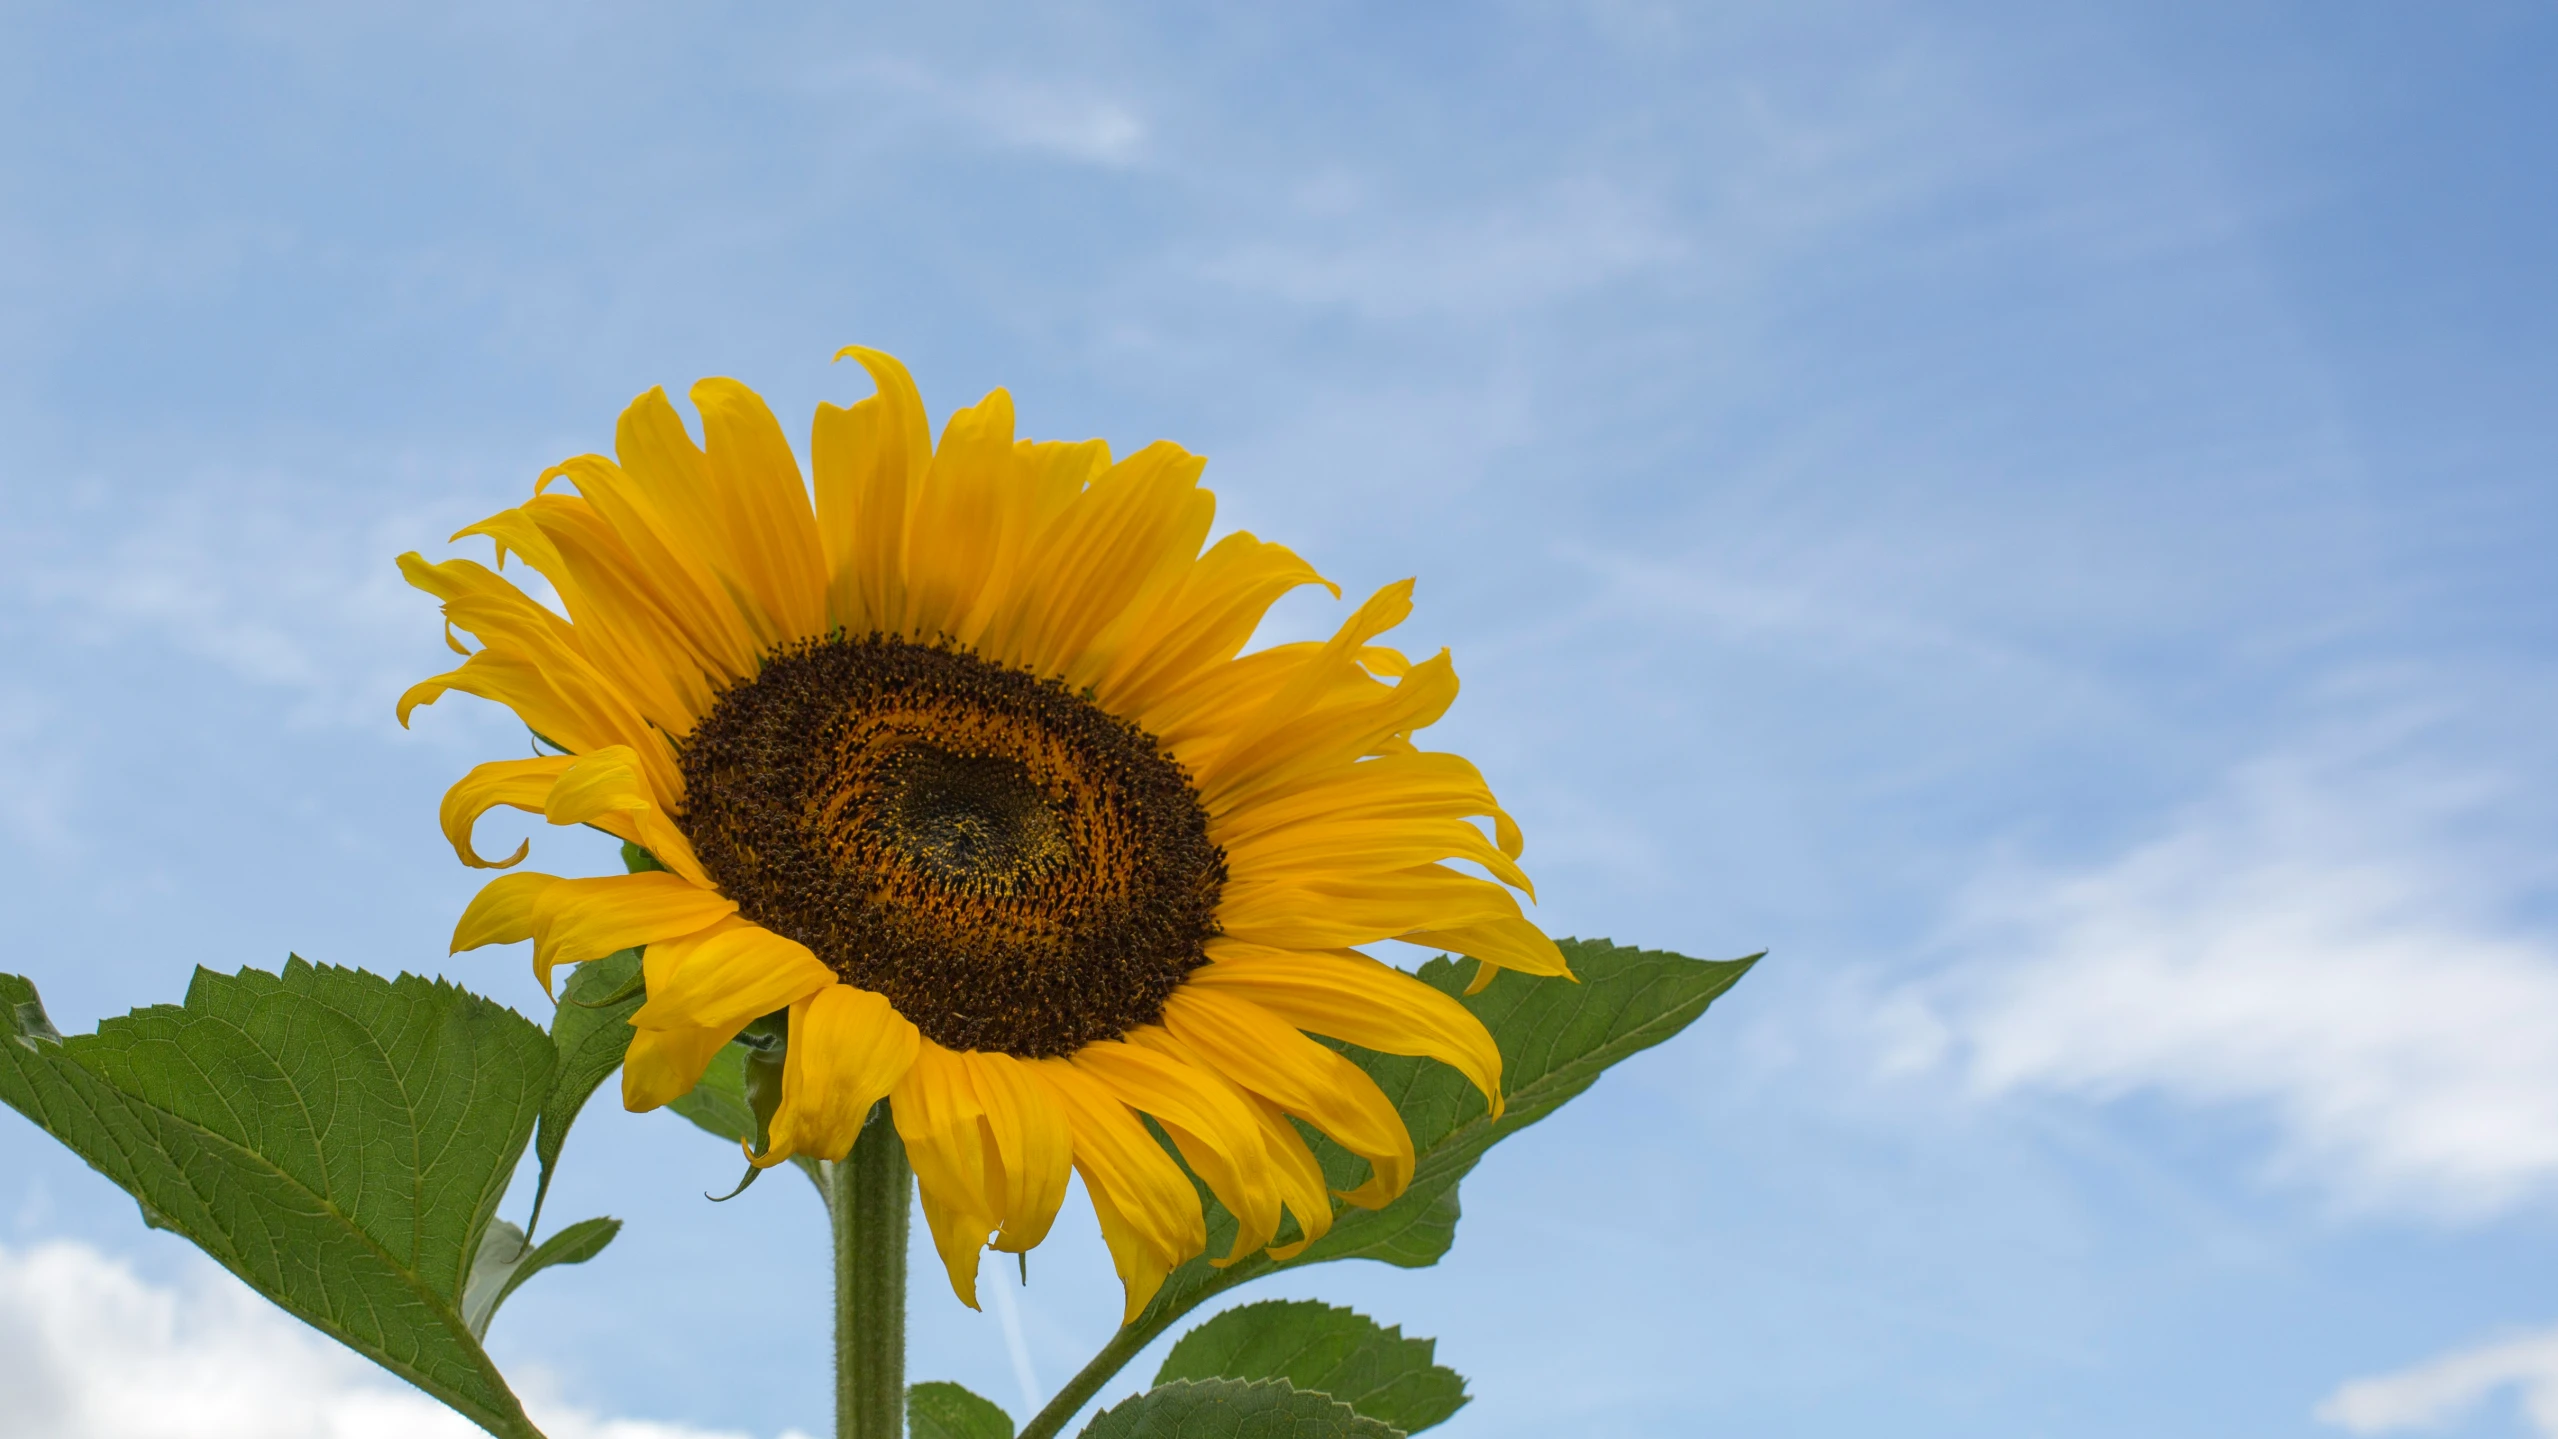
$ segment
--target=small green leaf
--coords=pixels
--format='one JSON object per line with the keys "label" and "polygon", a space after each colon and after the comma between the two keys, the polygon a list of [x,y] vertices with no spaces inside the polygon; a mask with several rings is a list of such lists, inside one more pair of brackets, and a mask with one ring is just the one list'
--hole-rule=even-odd
{"label": "small green leaf", "polygon": [[1298,1390],[1282,1379],[1248,1382],[1221,1379],[1177,1382],[1158,1387],[1099,1413],[1081,1433],[1083,1439],[1398,1439],[1400,1431],[1387,1424],[1362,1416],[1330,1396]]}
{"label": "small green leaf", "polygon": [[1461,1375],[1434,1362],[1435,1340],[1403,1338],[1399,1328],[1383,1327],[1352,1310],[1312,1301],[1272,1300],[1227,1310],[1193,1329],[1172,1347],[1154,1383],[1217,1378],[1242,1380],[1285,1379],[1298,1389],[1326,1394],[1364,1415],[1411,1434],[1440,1424],[1468,1401]]}
{"label": "small green leaf", "polygon": [[910,1386],[906,1394],[910,1439],[1014,1439],[1014,1423],[1004,1409],[957,1384],[945,1381],[931,1381]]}
{"label": "small green leaf", "polygon": [[[700,1082],[691,1090],[669,1103],[667,1108],[712,1135],[739,1144],[751,1144],[759,1134],[756,1114],[747,1096],[746,1078],[747,1046],[732,1042],[717,1052]],[[808,1177],[824,1202],[828,1187],[816,1160],[799,1154],[789,1161]]]}
{"label": "small green leaf", "polygon": [[569,1226],[538,1246],[529,1246],[525,1231],[502,1219],[495,1221],[484,1235],[471,1270],[462,1305],[464,1317],[474,1336],[483,1340],[495,1312],[520,1284],[544,1269],[559,1264],[581,1264],[602,1251],[621,1231],[620,1219],[592,1218]]}
{"label": "small green leaf", "polygon": [[104,1022],[95,1034],[55,1039],[28,980],[0,974],[0,1096],[134,1196],[150,1221],[182,1234],[267,1297],[502,1437],[539,1439],[462,1313],[474,1261],[549,1087],[554,1060],[550,1038],[520,1015],[444,982],[311,965],[294,958],[279,976],[246,969],[230,977],[199,969],[183,1006],[157,1006]]}
{"label": "small green leaf", "polygon": [[537,1232],[542,1209],[568,1131],[595,1090],[621,1065],[633,1034],[627,1020],[645,1000],[645,994],[631,988],[641,973],[640,951],[630,948],[578,966],[566,982],[562,999],[553,1017],[551,1036],[559,1056],[559,1066],[551,1092],[541,1108],[534,1147],[539,1165],[538,1184],[528,1228]]}

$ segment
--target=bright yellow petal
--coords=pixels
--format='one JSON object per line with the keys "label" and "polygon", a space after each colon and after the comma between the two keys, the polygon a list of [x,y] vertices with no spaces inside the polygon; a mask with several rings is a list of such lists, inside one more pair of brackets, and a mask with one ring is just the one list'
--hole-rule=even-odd
{"label": "bright yellow petal", "polygon": [[1341,1195],[1346,1201],[1368,1208],[1382,1207],[1408,1188],[1416,1160],[1412,1142],[1397,1112],[1369,1076],[1342,1055],[1310,1039],[1264,1008],[1219,991],[1184,985],[1166,1001],[1164,1027],[1221,1074],[1323,1130],[1344,1147],[1369,1162],[1373,1172],[1369,1183]]}
{"label": "bright yellow petal", "polygon": [[1131,1111],[1105,1087],[1061,1058],[1032,1061],[1028,1068],[1055,1096],[1073,1135],[1075,1168],[1083,1180],[1124,1289],[1123,1325],[1137,1318],[1173,1269],[1205,1250],[1206,1233],[1196,1189]]}
{"label": "bright yellow petal", "polygon": [[803,945],[751,923],[732,921],[668,943],[651,945],[643,959],[649,998],[630,1021],[640,1029],[725,1028],[731,1034],[755,1017],[781,1010],[836,981],[835,975]]}
{"label": "bright yellow petal", "polygon": [[718,1052],[743,1026],[744,1020],[733,1026],[635,1030],[624,1060],[622,1082],[624,1107],[633,1113],[655,1109],[692,1090]]}
{"label": "bright yellow petal", "polygon": [[1131,1042],[1099,1042],[1079,1049],[1069,1062],[1105,1085],[1126,1104],[1155,1118],[1171,1134],[1184,1157],[1238,1221],[1238,1234],[1224,1264],[1269,1245],[1280,1223],[1282,1202],[1262,1131],[1246,1100],[1205,1065],[1193,1065],[1187,1052],[1176,1044],[1149,1046],[1151,1025],[1131,1033]]}
{"label": "bright yellow petal", "polygon": [[1422,931],[1440,931],[1522,918],[1516,898],[1495,882],[1436,864],[1387,873],[1341,876],[1302,875],[1269,881],[1242,877],[1230,883],[1221,898],[1218,918],[1227,935],[1240,941],[1293,950],[1351,947]]}
{"label": "bright yellow petal", "polygon": [[887,1096],[914,1063],[921,1042],[918,1032],[883,995],[838,983],[820,990],[792,1006],[781,1099],[770,1126],[768,1149],[755,1163],[769,1166],[799,1153],[836,1162],[845,1159],[876,1103]]}
{"label": "bright yellow petal", "polygon": [[698,888],[713,888],[684,834],[667,813],[668,806],[629,747],[611,746],[580,756],[562,769],[542,804],[553,825],[587,824],[646,849],[663,865]]}
{"label": "bright yellow petal", "polygon": [[990,577],[999,546],[1003,488],[1015,475],[1012,402],[1007,392],[996,390],[975,406],[958,411],[948,421],[908,523],[904,569],[907,591],[902,631],[909,638],[929,642],[942,637],[961,641],[960,629]]}
{"label": "bright yellow petal", "polygon": [[439,824],[463,864],[475,868],[504,868],[520,862],[529,852],[529,838],[507,859],[492,861],[479,856],[471,842],[476,821],[490,809],[503,806],[539,813],[558,776],[574,762],[570,756],[543,756],[531,758],[481,763],[448,789],[439,808]]}
{"label": "bright yellow petal", "polygon": [[456,927],[449,952],[458,953],[492,944],[516,943],[535,937],[534,907],[540,895],[553,886],[567,881],[546,874],[526,872],[500,876],[483,886],[464,911]]}
{"label": "bright yellow petal", "polygon": [[820,404],[812,430],[812,471],[817,519],[830,576],[830,611],[833,621],[849,634],[902,633],[904,610],[904,551],[908,516],[932,459],[931,422],[909,373],[897,360],[876,350],[847,346],[835,358],[854,357],[871,376],[878,393],[846,409]]}
{"label": "bright yellow petal", "polygon": [[706,468],[720,504],[737,578],[770,620],[774,643],[815,637],[826,632],[827,569],[805,483],[781,428],[759,395],[733,379],[716,378],[699,381],[689,392],[703,422]]}
{"label": "bright yellow petal", "polygon": [[569,459],[547,471],[537,481],[537,493],[555,478],[567,478],[610,528],[636,568],[635,582],[648,592],[684,638],[687,648],[706,659],[709,672],[734,681],[754,673],[757,641],[727,589],[689,537],[682,535],[621,467],[603,456],[585,455]]}
{"label": "bright yellow petal", "polygon": [[1191,564],[1213,518],[1213,499],[1196,487],[1205,461],[1169,443],[1156,442],[1110,468],[1067,505],[1046,541],[1026,559],[1020,603],[1025,604],[1021,631],[1010,653],[1040,675],[1067,675],[1095,640],[1166,566]]}
{"label": "bright yellow petal", "polygon": [[[1447,929],[1419,930],[1395,937],[1401,942],[1471,957],[1488,965],[1540,976],[1574,978],[1557,944],[1524,918],[1490,920]],[[1489,971],[1469,992],[1477,991],[1489,978]]]}
{"label": "bright yellow petal", "polygon": [[1484,1094],[1494,1119],[1502,1114],[1501,1055],[1484,1025],[1458,1001],[1407,974],[1354,951],[1313,954],[1253,950],[1227,941],[1210,941],[1211,963],[1194,970],[1185,983],[1250,1001],[1297,1028],[1383,1053],[1431,1057],[1456,1068]]}
{"label": "bright yellow petal", "polygon": [[542,890],[532,908],[535,975],[547,994],[555,967],[597,959],[626,948],[682,938],[700,932],[737,911],[736,903],[668,871],[645,872],[561,881]]}
{"label": "bright yellow petal", "polygon": [[1138,601],[1115,643],[1096,643],[1101,671],[1091,680],[1100,704],[1155,727],[1150,717],[1155,702],[1197,678],[1204,671],[1234,659],[1278,598],[1303,585],[1316,584],[1339,590],[1290,550],[1240,532],[1223,537],[1191,566],[1178,585],[1150,603]]}
{"label": "bright yellow petal", "polygon": [[915,1174],[927,1221],[955,1294],[971,1308],[977,1308],[976,1283],[980,1253],[1001,1222],[998,1188],[1001,1179],[984,1123],[983,1107],[964,1056],[925,1039],[916,1058],[891,1092],[892,1113]]}

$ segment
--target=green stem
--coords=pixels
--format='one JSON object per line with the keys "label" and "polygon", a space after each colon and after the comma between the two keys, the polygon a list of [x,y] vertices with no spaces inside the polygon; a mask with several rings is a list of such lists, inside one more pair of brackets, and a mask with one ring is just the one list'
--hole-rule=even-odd
{"label": "green stem", "polygon": [[835,1261],[836,1315],[837,1439],[904,1439],[905,1293],[911,1169],[885,1100],[876,1105],[850,1155],[830,1166],[828,1193]]}
{"label": "green stem", "polygon": [[1101,1388],[1158,1336],[1207,1299],[1277,1268],[1257,1254],[1221,1272],[1174,1303],[1160,1297],[1118,1333],[1019,1431],[1015,1439],[1052,1439]]}

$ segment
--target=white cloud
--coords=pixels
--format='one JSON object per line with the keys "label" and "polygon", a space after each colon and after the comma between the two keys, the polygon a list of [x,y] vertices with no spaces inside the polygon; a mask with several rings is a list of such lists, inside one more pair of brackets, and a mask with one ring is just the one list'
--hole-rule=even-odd
{"label": "white cloud", "polygon": [[[485,1439],[477,1427],[276,1309],[206,1262],[177,1287],[150,1283],[126,1264],[81,1243],[56,1241],[25,1248],[0,1247],[0,1410],[14,1439]],[[521,1386],[532,1418],[553,1439],[746,1439],[738,1433],[595,1415],[547,1395],[537,1375]]]}
{"label": "white cloud", "polygon": [[2370,1435],[2438,1428],[2455,1422],[2488,1396],[2509,1386],[2520,1389],[2524,1410],[2543,1439],[2558,1439],[2558,1327],[2457,1351],[2393,1373],[2355,1380],[2341,1386],[2316,1408],[2317,1418],[2357,1434]]}
{"label": "white cloud", "polygon": [[2272,1115],[2279,1133],[2279,1168],[2328,1182],[2349,1205],[2405,1208],[2456,1219],[2483,1216],[2558,1187],[2558,943],[2512,913],[2542,881],[2542,857],[2484,838],[2510,794],[2507,783],[2389,761],[2389,744],[2363,740],[2249,767],[2162,837],[2080,874],[2004,876],[1981,885],[1957,934],[1963,963],[1900,1012],[1914,1057],[1956,1055],[1986,1092],[2036,1088],[2107,1098],[2144,1090],[2195,1103],[2246,1103]]}

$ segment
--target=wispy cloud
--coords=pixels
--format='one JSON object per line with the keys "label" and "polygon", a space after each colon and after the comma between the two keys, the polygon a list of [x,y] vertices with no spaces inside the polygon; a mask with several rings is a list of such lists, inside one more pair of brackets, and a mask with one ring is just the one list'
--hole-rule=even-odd
{"label": "wispy cloud", "polygon": [[[2558,1187],[2558,941],[2517,916],[2543,871],[2542,857],[2481,839],[2510,790],[2501,778],[2394,759],[2395,742],[2365,734],[2248,766],[2163,834],[2112,860],[2072,874],[2009,872],[1980,885],[1956,934],[1957,967],[1907,1009],[1912,1058],[1953,1057],[1985,1093],[2037,1089],[2108,1098],[2146,1090],[2193,1103],[2254,1105],[2277,1125],[2280,1169],[2329,1184],[2345,1203],[2476,1219]],[[2444,735],[2432,734],[2421,753],[2445,754]]]}
{"label": "wispy cloud", "polygon": [[[8,1396],[8,1430],[15,1439],[469,1439],[478,1428],[284,1315],[206,1263],[181,1285],[152,1284],[126,1264],[81,1244],[59,1240],[27,1249],[0,1248],[0,1395]],[[600,1416],[547,1394],[535,1374],[525,1387],[528,1411],[552,1439],[747,1439],[732,1431]]]}
{"label": "wispy cloud", "polygon": [[2341,1386],[2316,1408],[2317,1418],[2362,1436],[2435,1429],[2454,1423],[2492,1394],[2510,1387],[2519,1390],[2523,1408],[2536,1432],[2546,1439],[2558,1439],[2558,1327],[2515,1336],[2447,1354],[2396,1372],[2354,1380]]}
{"label": "wispy cloud", "polygon": [[445,553],[435,542],[453,527],[444,515],[325,501],[317,490],[252,477],[213,476],[174,485],[128,506],[121,524],[93,526],[80,542],[63,543],[42,524],[30,525],[0,552],[10,561],[0,592],[81,642],[123,648],[155,645],[213,666],[240,683],[293,696],[287,720],[297,725],[376,727],[387,724],[397,693],[439,660],[433,602],[402,583],[392,557],[411,547]]}
{"label": "wispy cloud", "polygon": [[940,128],[955,127],[992,146],[1045,154],[1076,163],[1106,168],[1125,168],[1144,160],[1152,130],[1133,100],[1092,86],[1000,71],[970,73],[927,65],[908,57],[876,57],[845,66],[828,66],[809,73],[808,87],[825,93],[856,89],[868,104],[901,99],[914,117]]}
{"label": "wispy cloud", "polygon": [[1338,217],[1338,233],[1291,240],[1255,240],[1208,260],[1202,268],[1209,278],[1239,289],[1301,304],[1339,306],[1371,319],[1506,313],[1529,309],[1677,261],[1688,253],[1688,242],[1659,209],[1619,186],[1577,178],[1547,187],[1541,194],[1470,212],[1413,212],[1376,215],[1363,204]]}

